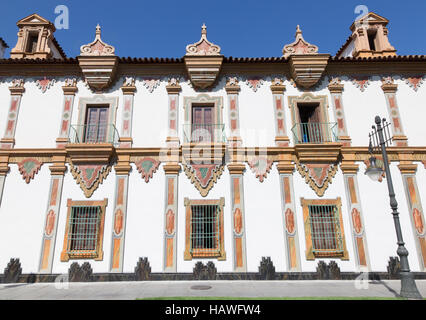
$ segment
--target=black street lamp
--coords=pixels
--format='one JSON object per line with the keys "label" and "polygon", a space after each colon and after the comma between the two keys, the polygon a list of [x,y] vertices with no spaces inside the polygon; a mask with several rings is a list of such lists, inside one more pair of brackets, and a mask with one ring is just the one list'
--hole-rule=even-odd
{"label": "black street lamp", "polygon": [[408,250],[405,248],[400,225],[399,214],[397,210],[398,204],[396,200],[388,161],[388,157],[386,149],[386,145],[389,146],[389,143],[392,139],[389,133],[389,125],[384,118],[382,121],[378,115],[375,119],[376,126],[372,126],[374,131],[369,134],[370,142],[369,149],[371,156],[370,161],[370,165],[364,173],[376,182],[384,172],[377,164],[376,159],[372,154],[374,149],[377,151],[381,150],[383,158],[383,165],[385,169],[385,177],[386,177],[393,217],[396,231],[398,248],[397,253],[400,258],[400,268],[401,287],[400,296],[402,297],[416,299],[422,299],[414,280],[414,275],[410,271],[408,259]]}

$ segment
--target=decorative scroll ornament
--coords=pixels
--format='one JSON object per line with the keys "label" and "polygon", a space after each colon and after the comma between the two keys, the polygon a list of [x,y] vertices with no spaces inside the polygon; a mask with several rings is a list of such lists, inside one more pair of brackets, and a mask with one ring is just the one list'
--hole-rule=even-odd
{"label": "decorative scroll ornament", "polygon": [[259,77],[253,77],[255,78],[248,79],[246,80],[246,84],[255,92],[263,85],[264,81]]}
{"label": "decorative scroll ornament", "polygon": [[187,45],[186,50],[186,55],[210,55],[208,56],[215,55],[220,55],[221,48],[219,46],[212,43],[207,40],[207,34],[206,25],[204,24],[203,23],[201,35],[201,39],[197,42],[193,44]]}
{"label": "decorative scroll ornament", "polygon": [[12,82],[11,87],[18,88],[23,88],[24,86],[24,80],[22,79],[13,79]]}
{"label": "decorative scroll ornament", "polygon": [[361,92],[364,92],[366,88],[370,83],[369,77],[367,76],[363,76],[365,77],[354,77],[352,81],[352,82],[356,87],[360,89]]}
{"label": "decorative scroll ornament", "polygon": [[203,197],[206,197],[209,192],[220,177],[223,172],[224,166],[219,164],[183,164],[185,173],[190,180]]}
{"label": "decorative scroll ornament", "polygon": [[56,81],[55,79],[51,79],[51,80],[44,77],[44,79],[36,81],[36,86],[43,92],[41,93],[45,93]]}
{"label": "decorative scroll ornament", "polygon": [[423,76],[412,76],[414,77],[410,77],[404,78],[404,79],[406,83],[411,88],[416,92],[417,92],[419,87],[423,84],[424,81]]}
{"label": "decorative scroll ornament", "polygon": [[294,233],[295,231],[295,227],[294,212],[289,208],[287,208],[286,212],[285,210],[285,215],[286,229],[287,231],[290,235]]}
{"label": "decorative scroll ornament", "polygon": [[126,87],[134,87],[135,85],[135,78],[133,77],[125,77],[124,82],[123,80],[123,85],[121,86]]}
{"label": "decorative scroll ornament", "polygon": [[173,210],[171,209],[169,209],[166,214],[166,229],[167,235],[171,236],[174,232],[175,227],[174,224],[175,220],[175,216]]}
{"label": "decorative scroll ornament", "polygon": [[69,78],[65,79],[64,83],[64,87],[75,87],[77,84],[77,79],[75,78]]}
{"label": "decorative scroll ornament", "polygon": [[414,208],[413,211],[413,219],[415,228],[419,235],[423,235],[424,231],[424,226],[421,212],[416,208]]}
{"label": "decorative scroll ornament", "polygon": [[318,47],[309,43],[305,41],[302,35],[302,32],[298,24],[297,26],[295,38],[296,36],[296,38],[294,42],[290,44],[285,45],[282,52],[283,52],[283,57],[287,58],[287,57],[291,55],[310,54],[314,54],[318,53]]}
{"label": "decorative scroll ornament", "polygon": [[297,169],[301,176],[305,178],[305,182],[312,188],[319,197],[323,196],[328,186],[332,181],[332,179],[335,175],[338,169],[338,166],[333,164],[316,164],[318,163],[306,164],[300,163],[296,161],[296,165]]}
{"label": "decorative scroll ornament", "polygon": [[111,170],[112,166],[110,165],[88,165],[90,164],[76,165],[70,164],[71,173],[77,184],[79,184],[84,193],[87,198],[91,197],[93,193],[108,175]]}
{"label": "decorative scroll ornament", "polygon": [[150,93],[151,93],[155,90],[154,89],[158,87],[160,83],[160,80],[158,79],[144,79],[143,81],[143,85],[147,88]]}
{"label": "decorative scroll ornament", "polygon": [[21,174],[26,183],[29,184],[31,179],[34,179],[34,177],[38,172],[42,164],[38,159],[34,158],[27,158],[18,163],[19,172],[21,173]]}
{"label": "decorative scroll ornament", "polygon": [[272,167],[273,163],[273,161],[268,159],[266,156],[254,156],[256,157],[252,157],[248,162],[248,166],[249,165],[253,173],[255,173],[256,177],[257,178],[258,178],[260,182],[263,182],[267,175],[270,171]]}
{"label": "decorative scroll ornament", "polygon": [[114,56],[115,54],[115,49],[113,46],[109,45],[102,41],[101,36],[101,29],[99,25],[99,23],[96,28],[95,40],[92,42],[88,44],[81,46],[80,51],[80,55],[83,56]]}
{"label": "decorative scroll ornament", "polygon": [[360,212],[359,211],[357,208],[353,208],[351,213],[353,225],[354,230],[357,235],[361,235],[363,229]]}
{"label": "decorative scroll ornament", "polygon": [[54,225],[56,217],[55,211],[51,209],[47,215],[46,218],[45,229],[45,233],[48,237],[49,236],[51,235],[54,228]]}
{"label": "decorative scroll ornament", "polygon": [[241,208],[236,208],[234,212],[234,230],[237,235],[241,235],[242,234],[243,226],[243,222],[242,213],[240,209]]}
{"label": "decorative scroll ornament", "polygon": [[141,173],[142,177],[145,181],[147,183],[148,183],[150,178],[152,178],[154,173],[155,173],[158,168],[160,164],[160,161],[150,157],[145,157],[139,159],[135,161],[135,164],[137,168],[139,173]]}
{"label": "decorative scroll ornament", "polygon": [[124,216],[123,212],[121,209],[117,209],[115,213],[114,222],[114,231],[116,235],[119,235],[121,232],[123,228],[123,224]]}

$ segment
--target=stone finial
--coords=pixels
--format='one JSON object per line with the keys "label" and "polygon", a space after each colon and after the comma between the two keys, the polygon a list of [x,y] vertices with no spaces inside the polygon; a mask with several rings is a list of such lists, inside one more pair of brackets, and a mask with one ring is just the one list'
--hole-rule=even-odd
{"label": "stone finial", "polygon": [[216,278],[217,270],[213,262],[209,261],[205,266],[201,261],[197,262],[193,270],[193,279],[196,280],[215,280]]}
{"label": "stone finial", "polygon": [[68,271],[69,282],[89,282],[91,281],[91,277],[93,272],[89,262],[85,262],[80,268],[80,266],[77,262],[73,262],[75,263],[72,263]]}
{"label": "stone finial", "polygon": [[285,45],[282,52],[283,52],[283,57],[287,58],[287,57],[291,55],[310,54],[314,54],[318,53],[318,47],[309,43],[305,41],[302,34],[302,30],[301,30],[299,25],[297,25],[295,37],[295,41],[293,43]]}
{"label": "stone finial", "polygon": [[22,270],[20,260],[18,259],[11,258],[7,266],[4,271],[4,282],[7,283],[17,283],[20,275],[22,274]]}
{"label": "stone finial", "polygon": [[135,280],[138,281],[146,281],[151,279],[151,269],[150,264],[146,256],[145,258],[139,258],[139,260],[135,268]]}
{"label": "stone finial", "polygon": [[275,268],[272,262],[270,257],[262,257],[262,259],[259,268],[260,279],[265,280],[275,280]]}
{"label": "stone finial", "polygon": [[101,36],[101,28],[98,23],[96,29],[95,36],[95,40],[92,42],[88,44],[81,46],[80,51],[80,55],[83,56],[114,56],[115,54],[115,49],[113,46],[109,45],[102,41]]}
{"label": "stone finial", "polygon": [[207,40],[207,29],[205,24],[203,22],[201,34],[201,39],[197,42],[193,44],[188,45],[186,48],[186,55],[192,55],[190,56],[197,55],[195,56],[204,55],[208,55],[206,56],[215,55],[220,55],[221,48],[219,46],[212,43]]}

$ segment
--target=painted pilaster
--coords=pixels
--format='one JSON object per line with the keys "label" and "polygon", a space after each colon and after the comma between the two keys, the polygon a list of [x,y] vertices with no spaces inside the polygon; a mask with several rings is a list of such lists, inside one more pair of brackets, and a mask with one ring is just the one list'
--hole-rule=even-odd
{"label": "painted pilaster", "polygon": [[285,86],[283,83],[282,79],[276,78],[272,82],[270,88],[272,92],[273,100],[273,104],[275,124],[275,130],[276,134],[275,141],[276,146],[281,147],[285,147],[289,145],[289,139],[287,133],[285,124],[284,103],[284,96]]}
{"label": "painted pilaster", "polygon": [[130,162],[130,156],[117,151],[118,160],[114,168],[116,173],[116,177],[113,218],[112,227],[113,225],[112,236],[111,255],[110,272],[123,272],[124,250],[126,220],[127,214],[128,190],[128,183],[129,173],[131,169]]}
{"label": "painted pilaster", "polygon": [[65,161],[65,154],[61,156],[53,156],[53,164],[49,168],[51,172],[51,180],[47,208],[45,218],[45,223],[43,233],[40,258],[39,263],[39,273],[52,273],[54,255],[57,232],[57,226],[59,219],[63,183],[64,175],[66,170]]}
{"label": "painted pilaster", "polygon": [[15,134],[17,122],[22,96],[25,90],[24,85],[24,80],[20,79],[14,79],[11,86],[9,88],[11,95],[10,105],[7,120],[6,130],[5,131],[4,136],[0,141],[0,148],[7,149],[12,149],[15,144]]}
{"label": "painted pilaster", "polygon": [[282,210],[284,237],[286,250],[287,264],[287,270],[291,272],[300,272],[301,270],[300,249],[298,235],[297,220],[295,208],[295,199],[293,183],[294,164],[291,163],[290,158],[285,161],[280,161],[277,166],[279,174],[280,183]]}
{"label": "painted pilaster", "polygon": [[227,81],[225,88],[227,93],[228,107],[228,113],[229,125],[230,133],[227,139],[231,147],[238,147],[242,145],[242,140],[240,134],[239,106],[239,94],[240,88],[239,83],[237,77],[230,77]]}
{"label": "painted pilaster", "polygon": [[168,147],[175,147],[180,144],[179,139],[178,130],[179,124],[178,120],[179,106],[179,94],[181,90],[181,87],[178,79],[174,78],[170,78],[166,87],[168,94],[168,135],[166,141]]}
{"label": "painted pilaster", "polygon": [[384,93],[386,101],[389,117],[391,122],[391,126],[393,138],[393,140],[397,146],[408,146],[407,138],[404,133],[401,120],[397,101],[396,96],[396,92],[398,88],[398,85],[394,83],[393,77],[383,77],[382,80],[382,85],[381,87]]}
{"label": "painted pilaster", "polygon": [[72,113],[75,95],[78,90],[76,84],[76,79],[66,79],[63,87],[62,87],[64,95],[63,104],[59,134],[59,135],[56,141],[57,148],[65,148],[65,145],[68,143],[69,139],[70,130]]}
{"label": "painted pilaster", "polygon": [[351,146],[351,139],[348,135],[343,103],[342,97],[342,93],[344,89],[344,86],[339,78],[332,78],[329,83],[328,88],[330,92],[334,115],[337,123],[337,132],[338,138],[343,144],[343,146]]}
{"label": "painted pilaster", "polygon": [[122,121],[119,141],[120,143],[120,147],[125,148],[130,148],[133,142],[132,137],[132,123],[134,100],[134,95],[136,91],[135,80],[133,77],[126,77],[121,88],[123,94],[123,98]]}
{"label": "painted pilaster", "polygon": [[426,236],[424,212],[422,207],[420,194],[417,186],[416,175],[417,165],[410,163],[403,163],[401,162],[398,167],[401,173],[407,201],[412,229],[413,234],[415,239],[417,255],[421,272],[426,272]]}
{"label": "painted pilaster", "polygon": [[364,222],[357,178],[358,165],[353,162],[349,163],[342,163],[341,168],[343,172],[346,198],[347,200],[347,206],[349,210],[348,215],[350,217],[350,221],[352,238],[356,260],[356,266],[360,272],[370,270],[370,262],[368,252],[367,242]]}
{"label": "painted pilaster", "polygon": [[1,207],[2,199],[2,195],[3,193],[6,176],[10,169],[8,165],[9,157],[8,155],[2,155],[4,156],[0,156],[0,205]]}
{"label": "painted pilaster", "polygon": [[247,272],[246,240],[244,200],[243,178],[243,174],[245,170],[245,165],[241,163],[228,163],[228,169],[230,173],[231,184],[231,210],[232,218],[231,216],[233,235],[233,272]]}
{"label": "painted pilaster", "polygon": [[178,176],[181,169],[180,164],[175,163],[164,164],[163,168],[165,172],[165,199],[164,222],[164,230],[163,271],[166,272],[177,272],[177,235],[176,228],[178,220]]}

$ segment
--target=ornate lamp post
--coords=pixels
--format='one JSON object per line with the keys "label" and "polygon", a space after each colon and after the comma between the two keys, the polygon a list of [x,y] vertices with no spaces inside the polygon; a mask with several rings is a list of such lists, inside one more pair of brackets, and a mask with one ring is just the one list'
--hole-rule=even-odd
{"label": "ornate lamp post", "polygon": [[397,210],[398,204],[396,200],[388,161],[388,157],[386,149],[392,139],[389,133],[389,125],[384,118],[382,121],[378,115],[375,119],[376,126],[372,125],[373,132],[369,134],[370,142],[369,149],[371,156],[370,161],[370,165],[365,172],[372,180],[377,181],[384,171],[376,164],[376,159],[373,155],[373,150],[378,151],[381,149],[382,154],[390,200],[390,204],[392,211],[397,238],[397,242],[398,246],[397,253],[400,258],[401,271],[400,269],[401,287],[400,296],[415,299],[422,299],[414,280],[414,275],[410,272],[408,258],[408,250],[405,248],[400,225],[399,214]]}

